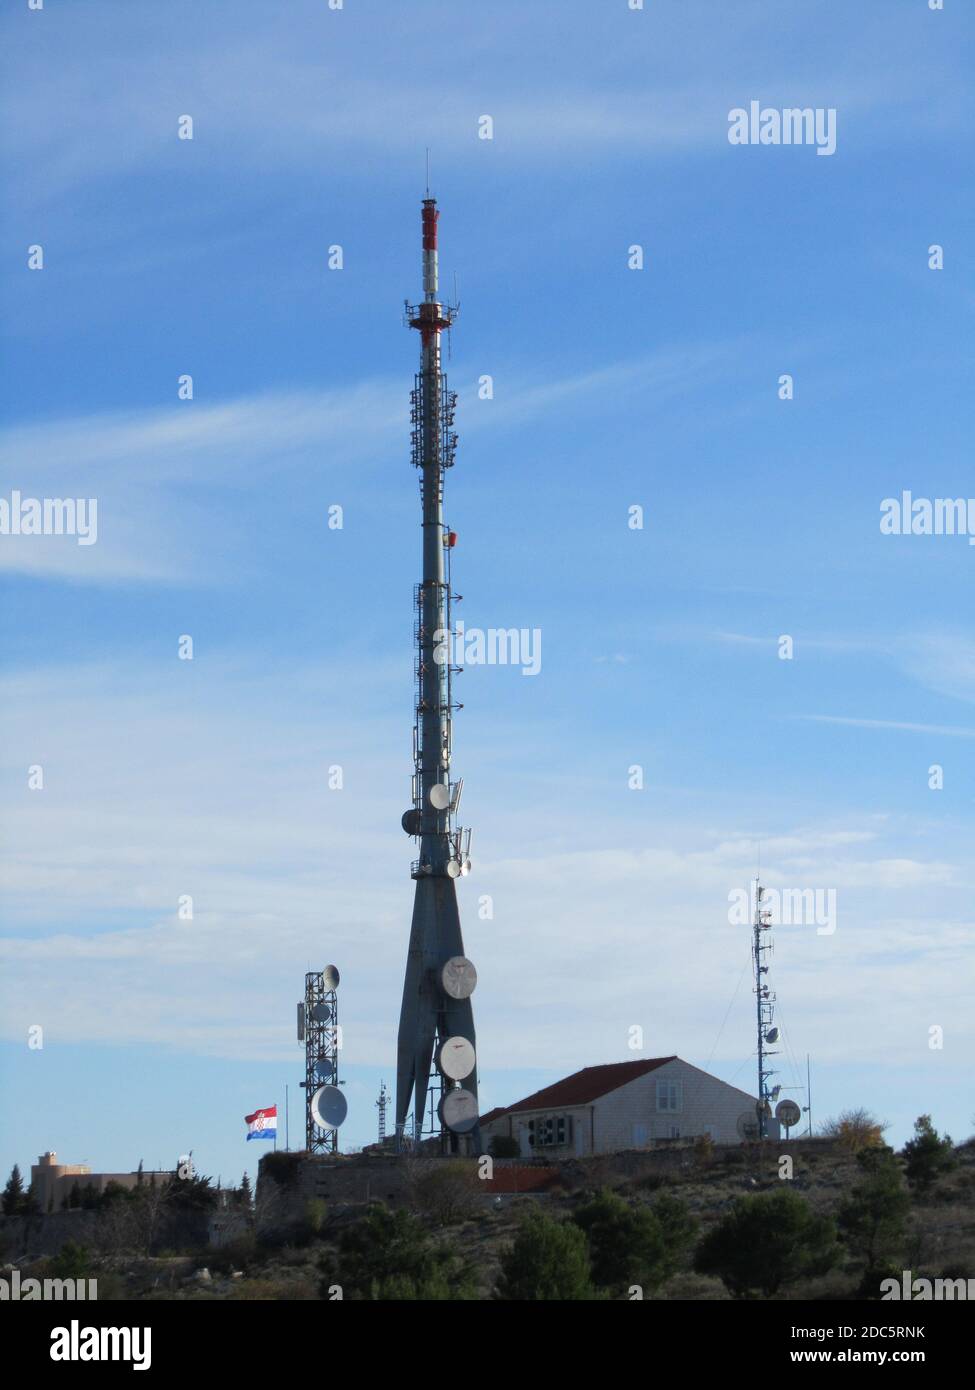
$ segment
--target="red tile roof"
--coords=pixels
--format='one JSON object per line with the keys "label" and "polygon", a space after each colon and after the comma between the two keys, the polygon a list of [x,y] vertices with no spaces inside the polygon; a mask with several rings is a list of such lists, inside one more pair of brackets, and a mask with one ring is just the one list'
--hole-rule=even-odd
{"label": "red tile roof", "polygon": [[524,1193],[544,1190],[560,1181],[560,1169],[556,1166],[550,1166],[496,1163],[493,1169],[493,1177],[484,1180],[483,1185],[488,1192],[499,1193]]}
{"label": "red tile roof", "polygon": [[506,1113],[503,1107],[496,1107],[483,1115],[479,1116],[479,1124],[483,1125],[489,1123],[495,1119]]}
{"label": "red tile roof", "polygon": [[496,1108],[480,1119],[480,1124],[487,1124],[503,1115],[529,1111],[587,1104],[670,1062],[677,1060],[675,1056],[588,1067],[531,1095],[509,1107]]}

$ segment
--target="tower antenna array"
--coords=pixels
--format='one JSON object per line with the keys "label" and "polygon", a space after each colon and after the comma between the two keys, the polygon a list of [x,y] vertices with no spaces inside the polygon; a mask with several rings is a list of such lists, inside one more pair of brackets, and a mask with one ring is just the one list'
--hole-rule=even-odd
{"label": "tower antenna array", "polygon": [[445,1151],[458,1152],[465,1145],[479,1146],[477,1072],[471,994],[476,983],[475,969],[464,955],[455,881],[470,872],[471,831],[456,824],[463,779],[451,781],[453,700],[452,681],[460,668],[452,664],[452,605],[460,599],[451,590],[450,556],[457,537],[444,524],[444,483],[446,470],[453,466],[456,446],[453,424],[456,396],[448,390],[441,360],[441,334],[453,324],[457,309],[440,301],[438,258],[438,208],[428,191],[421,212],[423,301],[406,307],[405,322],[420,333],[421,361],[411,397],[412,461],[419,472],[422,525],[422,579],[415,589],[415,714],[413,749],[412,805],[402,818],[403,829],[419,843],[419,853],[410,870],[416,886],[399,1026],[395,1112],[397,1146],[424,1133],[427,1100],[440,1096],[429,1127]]}
{"label": "tower antenna array", "polygon": [[339,1077],[339,1054],[341,1046],[341,1031],[338,1019],[337,990],[340,978],[338,968],[329,964],[322,972],[308,972],[305,977],[305,998],[298,1005],[298,1041],[305,1043],[305,1080],[300,1084],[305,1092],[306,1130],[306,1150],[310,1153],[334,1153],[338,1151],[338,1130],[347,1115],[347,1104]]}

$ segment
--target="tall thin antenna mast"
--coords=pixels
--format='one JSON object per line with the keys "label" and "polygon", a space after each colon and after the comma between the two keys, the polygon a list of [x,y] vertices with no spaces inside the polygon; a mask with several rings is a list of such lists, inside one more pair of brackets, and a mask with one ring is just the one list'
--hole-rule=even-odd
{"label": "tall thin antenna mast", "polygon": [[757,1103],[758,1137],[762,1139],[768,1137],[768,1123],[771,1113],[769,1080],[775,1073],[775,1069],[767,1067],[765,1059],[776,1054],[769,1051],[769,1047],[778,1041],[778,1030],[774,1025],[774,1007],[776,997],[764,979],[770,971],[765,958],[773,952],[771,937],[772,912],[762,906],[765,892],[760,880],[756,879],[755,907],[753,926],[753,963],[755,983],[757,1039],[758,1095]]}
{"label": "tall thin antenna mast", "polygon": [[375,1104],[378,1111],[378,1141],[381,1146],[384,1142],[386,1135],[386,1117],[390,1096],[386,1083],[382,1080],[379,1096]]}

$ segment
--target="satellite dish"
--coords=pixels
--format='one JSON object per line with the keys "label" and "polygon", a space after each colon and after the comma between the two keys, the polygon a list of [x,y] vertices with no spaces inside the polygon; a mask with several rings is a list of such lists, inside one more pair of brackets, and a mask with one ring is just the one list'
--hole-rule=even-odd
{"label": "satellite dish", "polygon": [[333,1074],[333,1062],[323,1059],[316,1062],[315,1067],[316,1074],[320,1082],[325,1083],[330,1082]]}
{"label": "satellite dish", "polygon": [[750,1111],[745,1111],[738,1118],[736,1127],[739,1137],[744,1140],[753,1139],[759,1137],[759,1126],[756,1114]]}
{"label": "satellite dish", "polygon": [[799,1123],[801,1116],[801,1110],[798,1104],[792,1099],[784,1099],[776,1106],[775,1116],[784,1127],[788,1129]]}
{"label": "satellite dish", "polygon": [[455,1133],[469,1133],[478,1122],[477,1102],[475,1096],[470,1092],[462,1088],[454,1088],[445,1093],[438,1108],[442,1122]]}
{"label": "satellite dish", "polygon": [[773,1026],[768,1032],[765,1037],[765,1041],[770,1044],[775,1044],[779,1038],[779,1028]]}
{"label": "satellite dish", "polygon": [[331,1007],[326,1003],[320,1002],[313,1005],[311,1012],[312,1019],[317,1023],[322,1024],[327,1024],[331,1019]]}
{"label": "satellite dish", "polygon": [[340,982],[340,975],[337,967],[333,965],[327,965],[322,973],[322,978],[325,989],[331,991],[337,989]]}
{"label": "satellite dish", "polygon": [[441,983],[444,991],[450,998],[458,1000],[469,998],[475,989],[477,981],[476,969],[470,960],[462,956],[456,956],[449,959],[441,969]]}
{"label": "satellite dish", "polygon": [[451,859],[447,862],[446,869],[447,875],[452,879],[458,878],[462,872],[460,863],[455,859]]}
{"label": "satellite dish", "polygon": [[445,783],[436,783],[429,788],[428,796],[431,806],[438,810],[446,810],[450,803],[450,793],[449,786]]}
{"label": "satellite dish", "polygon": [[471,862],[469,858],[465,858],[461,864],[461,874],[466,877],[471,871]]}
{"label": "satellite dish", "polygon": [[475,1048],[468,1039],[460,1035],[456,1035],[446,1038],[440,1047],[437,1059],[437,1065],[444,1076],[452,1080],[461,1081],[473,1072],[476,1061]]}
{"label": "satellite dish", "polygon": [[412,808],[403,813],[401,820],[403,830],[410,836],[417,836],[420,832],[420,813],[416,808]]}
{"label": "satellite dish", "polygon": [[311,1111],[314,1122],[320,1129],[329,1131],[338,1129],[346,1118],[348,1108],[345,1096],[339,1088],[333,1085],[323,1085],[316,1090],[311,1099]]}

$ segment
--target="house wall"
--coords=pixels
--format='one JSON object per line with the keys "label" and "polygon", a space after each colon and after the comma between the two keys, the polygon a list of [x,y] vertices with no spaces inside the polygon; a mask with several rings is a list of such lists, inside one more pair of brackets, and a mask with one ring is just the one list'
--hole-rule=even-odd
{"label": "house wall", "polygon": [[[504,1115],[486,1125],[481,1125],[482,1147],[486,1150],[492,1137],[499,1135],[511,1136],[520,1142],[522,1157],[551,1158],[556,1161],[576,1156],[582,1157],[591,1154],[592,1105],[579,1106],[563,1106],[558,1108]],[[528,1122],[533,1119],[537,1120],[551,1115],[568,1116],[572,1118],[572,1136],[565,1145],[547,1145],[534,1148],[527,1144]]]}
{"label": "house wall", "polygon": [[[740,1142],[737,1126],[738,1117],[746,1111],[754,1113],[755,1098],[680,1059],[675,1059],[588,1104],[503,1115],[481,1128],[485,1147],[495,1134],[509,1135],[522,1141],[522,1153],[556,1160],[651,1147],[660,1142],[697,1138],[708,1128],[715,1144],[734,1144]],[[572,1116],[574,1134],[566,1145],[528,1149],[523,1145],[528,1121],[554,1114]],[[659,1081],[680,1083],[679,1111],[674,1112],[657,1109],[657,1085]],[[770,1121],[770,1137],[779,1138],[778,1123]]]}
{"label": "house wall", "polygon": [[[697,1138],[709,1130],[715,1144],[731,1144],[740,1142],[737,1126],[738,1117],[747,1111],[754,1114],[755,1098],[678,1058],[659,1068],[598,1099],[595,1103],[595,1153],[605,1153],[650,1146],[654,1141]],[[680,1109],[675,1112],[658,1110],[658,1082],[678,1081],[680,1088]],[[772,1121],[769,1137],[778,1137],[778,1124]]]}

